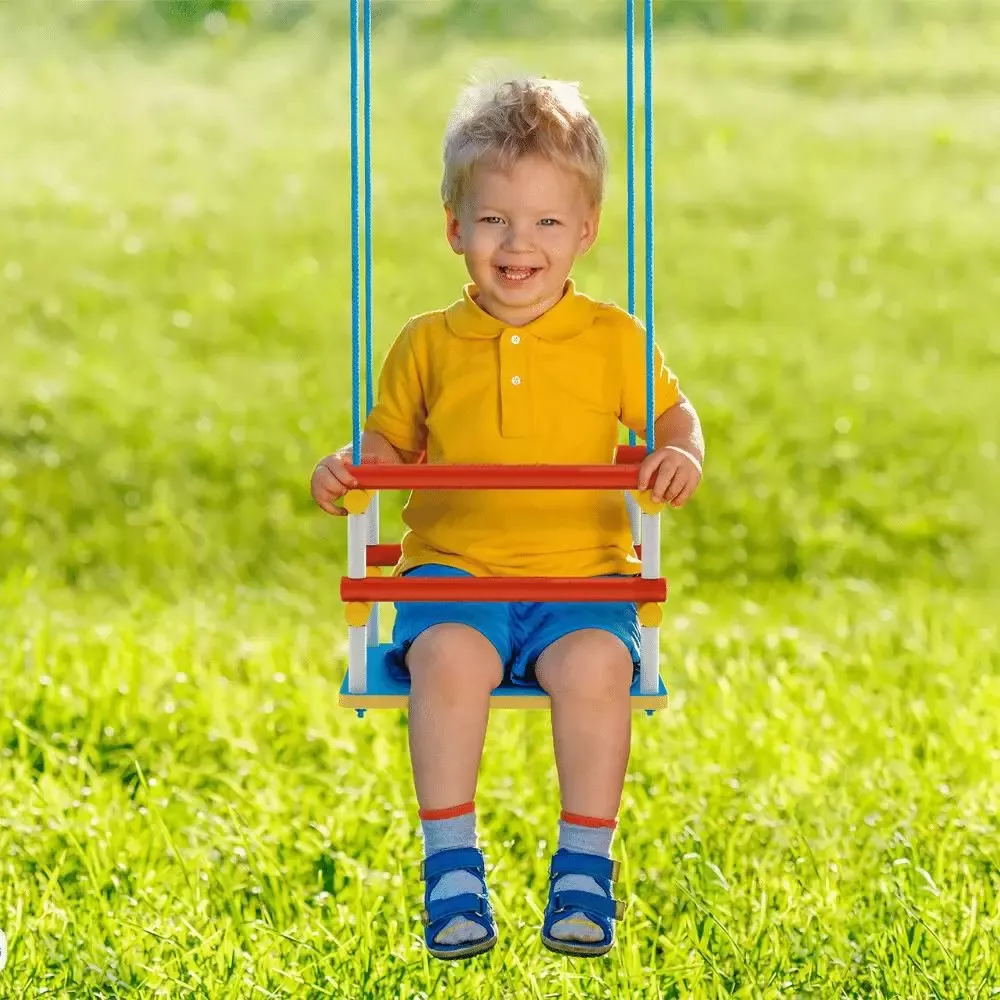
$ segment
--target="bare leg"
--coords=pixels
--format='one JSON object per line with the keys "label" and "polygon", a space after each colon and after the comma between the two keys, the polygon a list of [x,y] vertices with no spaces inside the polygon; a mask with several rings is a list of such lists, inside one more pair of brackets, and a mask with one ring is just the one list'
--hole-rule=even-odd
{"label": "bare leg", "polygon": [[[492,644],[473,628],[458,623],[433,626],[416,639],[408,652],[407,661],[411,676],[409,736],[414,782],[421,813],[426,852],[475,845],[475,816],[466,814],[464,819],[436,817],[424,814],[473,802],[488,721],[490,692],[502,679],[502,664]],[[435,934],[434,945],[474,948],[488,937],[487,929],[465,915],[456,915]],[[431,901],[485,891],[482,881],[473,873],[461,870],[447,873],[437,881],[429,897]]]}
{"label": "bare leg", "polygon": [[503,668],[495,648],[482,634],[468,626],[457,624],[433,626],[418,637],[408,651],[407,663],[411,676],[409,716],[409,743],[416,795],[421,809],[443,809],[474,800],[488,720],[490,694],[502,679]]}
{"label": "bare leg", "polygon": [[553,740],[563,808],[569,812],[586,816],[613,819],[618,813],[629,758],[631,726],[630,688],[633,669],[631,658],[623,643],[610,633],[593,628],[569,634],[551,645],[538,659],[536,669],[538,683],[551,697]]}
{"label": "bare leg", "polygon": [[[622,641],[602,630],[591,629],[569,634],[551,645],[539,659],[536,668],[539,683],[551,696],[553,739],[564,812],[577,815],[560,824],[559,847],[580,853],[608,856],[629,758],[631,717],[629,691],[633,670],[632,660]],[[554,922],[548,933],[554,939],[604,948],[605,931],[583,911],[572,911]],[[553,885],[555,892],[570,891],[607,895],[601,885],[589,876],[573,874],[560,877]],[[588,817],[588,823],[576,817]]]}

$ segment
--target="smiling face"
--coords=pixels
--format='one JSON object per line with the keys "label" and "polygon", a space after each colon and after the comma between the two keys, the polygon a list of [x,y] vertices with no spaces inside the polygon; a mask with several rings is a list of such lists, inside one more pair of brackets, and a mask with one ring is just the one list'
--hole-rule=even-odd
{"label": "smiling face", "polygon": [[479,291],[478,304],[486,311],[510,326],[522,326],[536,319],[561,300],[574,260],[589,249],[597,236],[599,213],[587,196],[579,176],[535,155],[519,159],[508,172],[477,166],[457,211],[446,207],[448,241],[455,252],[464,255],[468,272]]}

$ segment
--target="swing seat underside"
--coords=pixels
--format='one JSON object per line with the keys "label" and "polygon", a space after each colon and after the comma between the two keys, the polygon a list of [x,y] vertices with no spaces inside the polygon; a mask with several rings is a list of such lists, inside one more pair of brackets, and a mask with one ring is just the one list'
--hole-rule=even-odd
{"label": "swing seat underside", "polygon": [[[348,691],[348,675],[344,677],[339,696],[339,706],[359,711],[383,709],[407,709],[409,699],[409,683],[392,677],[386,665],[386,657],[390,644],[367,648],[367,690],[363,693],[353,694]],[[550,697],[536,685],[515,685],[506,681],[495,689],[491,697],[491,709],[534,709],[549,710]],[[651,694],[640,694],[638,676],[631,689],[631,702],[633,710],[650,712],[668,707],[668,692],[662,678],[658,678],[658,692]]]}

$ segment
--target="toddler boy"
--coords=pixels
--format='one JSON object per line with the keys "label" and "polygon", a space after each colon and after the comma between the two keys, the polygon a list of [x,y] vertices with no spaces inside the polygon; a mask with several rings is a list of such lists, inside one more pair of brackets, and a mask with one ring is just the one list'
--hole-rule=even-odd
{"label": "toddler boy", "polygon": [[[531,79],[466,90],[450,120],[445,138],[443,194],[448,242],[465,260],[471,281],[453,305],[412,318],[388,352],[361,445],[365,462],[457,464],[609,464],[613,459],[621,423],[643,435],[646,416],[645,334],[640,324],[625,311],[579,293],[569,273],[597,237],[607,164],[606,141],[573,84]],[[609,855],[630,753],[630,687],[640,658],[640,632],[635,604],[521,603],[411,603],[398,605],[389,666],[410,677],[409,744],[425,845],[425,937],[430,954],[443,958],[467,957],[490,949],[498,939],[476,835],[474,799],[492,692],[507,671],[515,684],[535,681],[548,693],[562,808],[541,939],[552,951],[593,956],[610,951],[620,910],[610,887],[618,870]],[[414,491],[406,505],[400,574],[419,576],[566,576],[636,575],[639,571],[623,496],[613,491],[427,491]],[[657,348],[654,375],[657,449],[642,462],[639,485],[677,508],[686,503],[700,483],[704,444],[697,416]],[[335,501],[354,485],[349,445],[316,466],[311,494],[326,512],[342,514]]]}

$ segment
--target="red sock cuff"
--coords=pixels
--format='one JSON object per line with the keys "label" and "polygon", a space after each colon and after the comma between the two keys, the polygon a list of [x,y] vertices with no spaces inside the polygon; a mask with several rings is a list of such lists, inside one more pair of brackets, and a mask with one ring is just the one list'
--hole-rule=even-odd
{"label": "red sock cuff", "polygon": [[462,804],[442,809],[421,809],[419,812],[419,819],[430,821],[451,819],[474,812],[475,808],[474,802],[470,801]]}
{"label": "red sock cuff", "polygon": [[593,817],[576,814],[563,810],[560,815],[560,819],[567,823],[592,828],[600,828],[615,829],[618,821],[614,818],[603,818]]}

